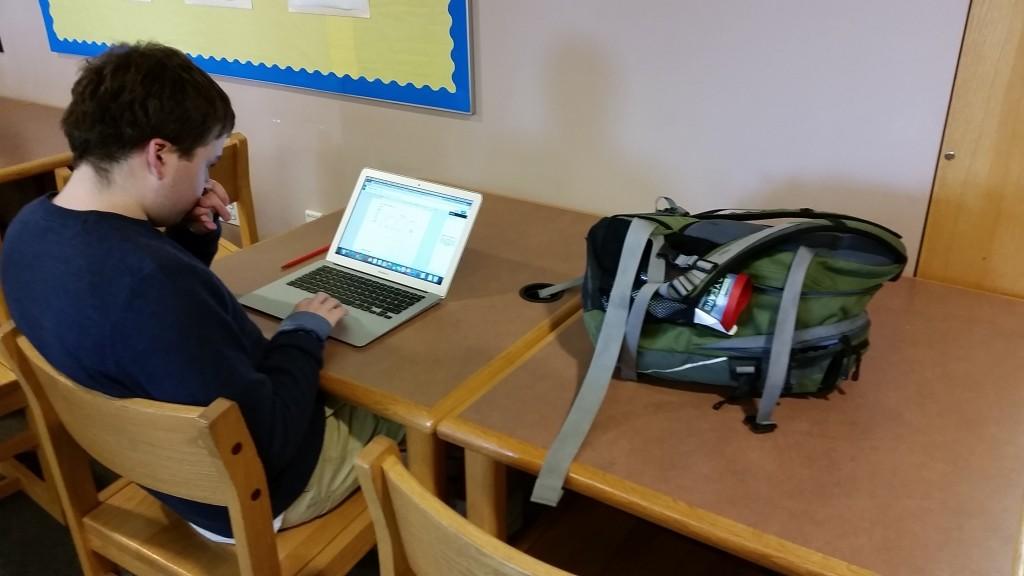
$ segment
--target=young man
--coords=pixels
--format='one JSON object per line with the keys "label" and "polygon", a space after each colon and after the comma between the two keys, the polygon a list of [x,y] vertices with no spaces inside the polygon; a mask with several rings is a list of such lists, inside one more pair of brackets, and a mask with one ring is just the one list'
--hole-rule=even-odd
{"label": "young man", "polygon": [[[10,227],[3,251],[1,278],[8,305],[18,327],[55,367],[83,385],[115,397],[138,397],[202,407],[223,396],[238,403],[264,466],[276,526],[291,527],[329,511],[355,489],[354,456],[377,433],[401,437],[399,426],[344,404],[328,409],[318,391],[323,345],[330,328],[345,317],[344,306],[322,293],[300,303],[268,342],[209,267],[221,234],[217,218],[227,218],[227,194],[208,174],[234,125],[234,114],[226,93],[181,52],[163,45],[119,45],[86,63],[72,90],[72,100],[62,124],[77,165],[65,189],[23,207]],[[226,509],[155,494],[208,537],[224,540],[232,535]]]}

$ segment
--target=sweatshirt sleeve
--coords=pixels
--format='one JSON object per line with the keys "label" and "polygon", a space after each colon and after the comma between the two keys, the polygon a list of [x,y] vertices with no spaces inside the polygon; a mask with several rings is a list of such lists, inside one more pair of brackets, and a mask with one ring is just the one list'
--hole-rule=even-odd
{"label": "sweatshirt sleeve", "polygon": [[238,403],[269,477],[277,474],[300,448],[308,423],[321,403],[318,394],[323,342],[314,334],[304,329],[280,332],[262,345],[253,345],[246,333],[249,327],[239,325],[239,317],[248,322],[233,298],[214,279],[154,269],[140,277],[125,297],[121,313],[110,323],[109,348],[117,376],[134,379],[137,389],[144,389],[153,399],[204,407],[220,396]]}
{"label": "sweatshirt sleeve", "polygon": [[179,223],[169,227],[165,231],[165,235],[202,262],[206,266],[210,265],[219,247],[218,243],[221,235],[221,222],[215,219],[217,229],[204,234],[194,234],[185,223]]}

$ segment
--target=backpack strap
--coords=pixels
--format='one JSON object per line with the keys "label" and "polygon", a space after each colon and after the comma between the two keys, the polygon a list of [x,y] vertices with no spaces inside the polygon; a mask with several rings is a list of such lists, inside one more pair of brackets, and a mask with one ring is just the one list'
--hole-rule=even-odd
{"label": "backpack strap", "polygon": [[637,352],[640,335],[650,301],[654,295],[664,283],[666,271],[666,262],[659,254],[665,242],[665,236],[658,234],[650,236],[652,244],[647,269],[647,282],[639,291],[635,297],[627,319],[623,345],[619,361],[620,375],[623,379],[636,380]]}
{"label": "backpack strap", "polygon": [[648,282],[638,292],[628,316],[625,328],[623,344],[619,364],[621,378],[631,380],[637,380],[637,365],[638,345],[644,321],[646,317],[649,304],[652,297],[663,284],[659,283]]}
{"label": "backpack strap", "polygon": [[674,279],[668,286],[672,289],[663,291],[664,296],[679,300],[687,300],[702,294],[707,287],[721,276],[730,262],[747,254],[751,251],[763,246],[775,243],[798,233],[815,230],[819,228],[832,228],[832,224],[820,221],[805,221],[801,222],[792,222],[762,229],[755,233],[743,237],[714,249],[703,258],[696,261],[685,272]]}
{"label": "backpack strap", "polygon": [[814,251],[802,245],[795,254],[788,273],[782,295],[773,335],[768,367],[764,385],[756,416],[750,424],[755,432],[770,432],[778,426],[772,420],[773,411],[788,378],[790,360],[801,293],[806,273],[814,256]]}
{"label": "backpack strap", "polygon": [[718,247],[696,262],[685,272],[672,281],[661,293],[665,297],[692,304],[711,285],[731,270],[738,267],[735,263],[744,263],[757,252],[812,233],[823,232],[839,232],[873,238],[892,250],[891,254],[897,262],[905,263],[906,256],[898,238],[888,234],[876,226],[855,221],[804,219],[766,228]]}
{"label": "backpack strap", "polygon": [[570,465],[582,444],[596,416],[605,395],[621,349],[630,305],[631,291],[645,246],[655,226],[651,221],[635,218],[631,222],[625,239],[608,305],[597,341],[593,358],[568,415],[559,433],[549,448],[531,496],[531,501],[556,506],[562,495],[564,482]]}
{"label": "backpack strap", "polygon": [[583,275],[575,278],[568,280],[562,282],[537,291],[536,295],[540,298],[547,298],[556,294],[573,288],[582,284],[583,280]]}
{"label": "backpack strap", "polygon": [[[823,340],[829,341],[838,340],[841,335],[857,331],[866,331],[870,325],[870,321],[866,312],[861,313],[848,319],[830,324],[821,325],[799,330],[794,333],[793,346],[805,346]],[[772,338],[771,334],[724,338],[719,341],[701,345],[699,349],[716,353],[728,352],[732,354],[743,354],[746,350],[750,353],[770,346]]]}
{"label": "backpack strap", "polygon": [[900,234],[888,228],[870,220],[844,214],[819,211],[808,208],[798,209],[716,209],[688,215],[692,218],[704,220],[709,219],[716,219],[740,221],[753,221],[777,219],[788,219],[799,218],[804,219],[837,220],[866,224],[882,230],[898,239],[903,238]]}

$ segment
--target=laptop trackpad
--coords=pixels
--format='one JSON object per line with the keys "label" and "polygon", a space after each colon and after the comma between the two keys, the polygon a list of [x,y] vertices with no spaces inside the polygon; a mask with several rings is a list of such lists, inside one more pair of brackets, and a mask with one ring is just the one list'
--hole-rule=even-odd
{"label": "laptop trackpad", "polygon": [[348,314],[331,330],[331,337],[356,346],[364,346],[376,337],[386,331],[386,322],[374,315],[350,308]]}

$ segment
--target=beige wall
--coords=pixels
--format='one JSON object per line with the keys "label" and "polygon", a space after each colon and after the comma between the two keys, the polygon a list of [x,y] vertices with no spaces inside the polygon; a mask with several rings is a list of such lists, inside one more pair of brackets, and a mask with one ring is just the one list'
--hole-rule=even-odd
{"label": "beige wall", "polygon": [[[865,0],[857,3],[828,0],[658,0],[639,3],[640,10],[612,0],[476,0],[471,4],[476,115],[467,117],[221,78],[237,109],[240,130],[249,135],[258,218],[265,236],[299,225],[306,207],[325,211],[343,207],[359,169],[366,165],[466,187],[600,213],[645,210],[658,195],[671,195],[688,208],[805,206],[844,211],[877,220],[902,232],[913,254],[917,253],[969,0]],[[0,0],[0,36],[7,52],[0,55],[0,95],[59,105],[66,104],[78,59],[49,53],[37,1]]]}

